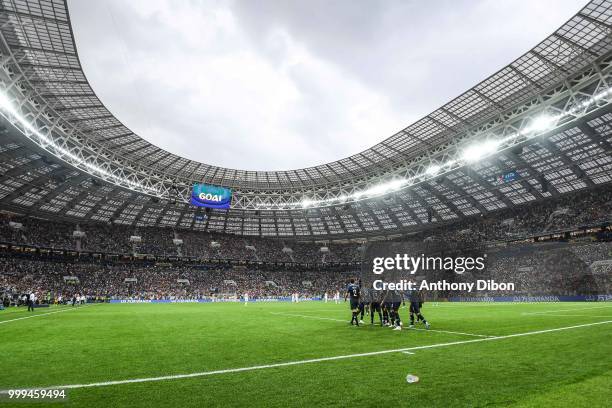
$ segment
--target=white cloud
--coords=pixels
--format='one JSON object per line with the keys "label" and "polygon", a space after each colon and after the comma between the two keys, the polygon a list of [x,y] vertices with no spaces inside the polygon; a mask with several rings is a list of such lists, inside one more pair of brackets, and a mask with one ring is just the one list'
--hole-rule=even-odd
{"label": "white cloud", "polygon": [[102,2],[69,2],[79,55],[92,86],[106,105],[132,130],[158,146],[191,159],[233,168],[274,170],[304,167],[343,158],[379,142],[483,79],[537,43],[579,9],[575,1],[512,2],[508,1],[444,2],[436,4],[397,2],[312,2],[154,1],[148,0],[132,1],[106,0]]}

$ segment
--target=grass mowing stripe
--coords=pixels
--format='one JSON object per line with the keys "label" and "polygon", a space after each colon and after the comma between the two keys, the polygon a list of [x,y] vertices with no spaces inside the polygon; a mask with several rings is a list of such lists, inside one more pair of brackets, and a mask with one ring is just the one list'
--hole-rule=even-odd
{"label": "grass mowing stripe", "polygon": [[90,306],[92,305],[84,305],[86,306],[82,306],[74,308],[63,308],[63,309],[45,313],[31,315],[12,319],[8,320],[0,321],[0,324],[3,324],[21,320],[28,319],[36,317],[39,317],[52,314],[60,313],[72,310],[77,310],[85,308]]}
{"label": "grass mowing stripe", "polygon": [[329,318],[316,316],[312,316],[296,314],[279,312],[270,312],[270,314],[291,317],[299,317],[309,319],[320,320],[324,320],[337,322],[350,323],[346,320],[342,319]]}
{"label": "grass mowing stripe", "polygon": [[[259,370],[330,361],[379,355],[418,350],[447,347],[457,345],[499,340],[568,330],[612,323],[612,319],[607,321],[598,322],[520,333],[500,336],[467,340],[396,349],[385,350],[355,354],[326,357],[311,359],[261,365],[247,367],[226,369],[193,373],[162,376],[155,377],[118,380],[85,384],[75,384],[61,385],[46,387],[33,387],[37,389],[70,389],[100,387],[136,383],[154,382],[216,375]],[[0,390],[0,394],[7,394],[9,390]]]}
{"label": "grass mowing stripe", "polygon": [[581,317],[600,318],[611,318],[612,316],[612,315],[598,315],[578,314],[534,314],[530,316],[535,316],[535,317],[539,316],[544,317]]}
{"label": "grass mowing stripe", "polygon": [[[325,320],[339,322],[348,323],[347,320],[338,319],[304,315],[287,313],[277,312],[270,312],[270,314],[277,315],[292,317],[299,317],[303,318],[321,320]],[[411,328],[407,330],[427,331],[443,333],[454,334],[478,337],[497,337],[495,336],[469,333],[452,331],[441,330],[433,329],[427,329]]]}
{"label": "grass mowing stripe", "polygon": [[525,312],[521,314],[523,315],[531,315],[544,314],[560,312],[578,312],[584,310],[601,309],[612,308],[612,305],[606,305],[608,306],[588,307],[581,307],[570,309],[565,309],[555,310],[536,312]]}

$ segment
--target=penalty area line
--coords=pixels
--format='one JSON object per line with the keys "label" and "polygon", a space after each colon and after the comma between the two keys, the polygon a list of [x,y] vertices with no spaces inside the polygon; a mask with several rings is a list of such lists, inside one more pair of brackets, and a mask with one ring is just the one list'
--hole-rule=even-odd
{"label": "penalty area line", "polygon": [[[50,390],[48,389],[73,389],[99,387],[137,383],[155,382],[217,375],[291,366],[355,358],[374,356],[402,352],[447,347],[466,344],[492,341],[549,333],[612,323],[612,319],[607,321],[570,326],[492,337],[450,342],[404,348],[335,356],[293,361],[253,366],[200,372],[143,378],[139,378],[80,384],[72,384],[30,388]],[[9,390],[0,390],[0,394],[7,394]]]}

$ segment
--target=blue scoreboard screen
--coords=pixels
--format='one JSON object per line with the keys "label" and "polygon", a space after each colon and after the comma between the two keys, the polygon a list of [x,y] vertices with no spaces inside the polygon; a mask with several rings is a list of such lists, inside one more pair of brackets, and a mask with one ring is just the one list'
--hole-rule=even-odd
{"label": "blue scoreboard screen", "polygon": [[191,204],[201,207],[220,209],[229,209],[231,204],[232,194],[231,189],[223,187],[206,184],[194,184],[191,197]]}

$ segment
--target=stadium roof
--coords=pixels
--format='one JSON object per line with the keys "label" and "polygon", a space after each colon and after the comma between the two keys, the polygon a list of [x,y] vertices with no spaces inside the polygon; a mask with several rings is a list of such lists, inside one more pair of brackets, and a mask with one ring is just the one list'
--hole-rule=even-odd
{"label": "stadium roof", "polygon": [[[321,239],[387,233],[414,229],[433,222],[451,221],[610,182],[612,178],[611,125],[612,1],[592,1],[558,30],[520,58],[440,108],[377,145],[351,157],[314,167],[287,171],[247,171],[210,166],[168,153],[128,130],[97,98],[82,70],[76,50],[66,2],[57,0],[2,1],[0,11],[0,52],[2,57],[0,111],[6,131],[0,139],[1,168],[0,208],[41,216],[140,225],[174,226],[240,234]],[[234,188],[233,208],[228,211],[211,211],[204,222],[195,220],[202,211],[187,205],[191,185],[198,181]]]}

